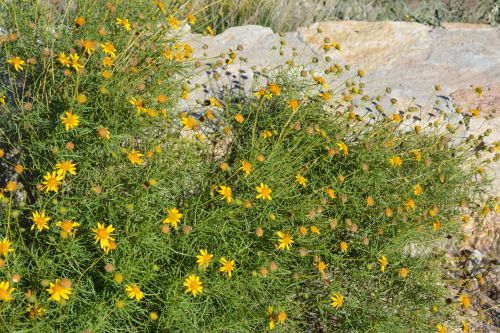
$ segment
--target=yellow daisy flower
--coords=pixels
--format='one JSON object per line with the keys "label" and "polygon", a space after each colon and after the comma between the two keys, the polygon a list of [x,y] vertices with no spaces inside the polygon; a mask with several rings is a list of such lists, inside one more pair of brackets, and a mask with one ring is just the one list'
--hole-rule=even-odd
{"label": "yellow daisy flower", "polygon": [[57,163],[55,167],[58,172],[59,173],[63,176],[66,176],[67,173],[74,175],[76,175],[76,164],[72,163],[72,160],[65,160],[67,161],[59,162]]}
{"label": "yellow daisy flower", "polygon": [[139,301],[144,298],[144,294],[141,290],[139,286],[135,284],[128,284],[125,289],[128,294],[128,297],[131,299],[136,299],[136,301]]}
{"label": "yellow daisy flower", "polygon": [[0,300],[4,302],[8,302],[14,299],[12,296],[12,292],[16,289],[14,288],[10,288],[9,282],[7,281],[3,281],[1,282],[0,283]]}
{"label": "yellow daisy flower", "polygon": [[340,152],[343,153],[344,157],[347,157],[349,152],[348,147],[344,142],[340,141],[341,142],[337,142],[337,146]]}
{"label": "yellow daisy flower", "polygon": [[291,236],[291,235],[288,234],[280,231],[278,231],[277,234],[279,238],[278,241],[279,243],[278,248],[284,250],[289,250],[291,245],[295,242],[293,240]]}
{"label": "yellow daisy flower", "polygon": [[50,283],[49,287],[47,291],[50,295],[49,300],[54,300],[52,301],[60,302],[62,298],[63,299],[68,300],[72,292],[71,283],[72,282],[68,279],[56,279],[55,283]]}
{"label": "yellow daisy flower", "polygon": [[192,293],[193,297],[196,297],[203,292],[203,284],[200,280],[200,277],[196,275],[189,275],[185,280],[183,284],[186,288],[184,293]]}
{"label": "yellow daisy flower", "polygon": [[167,211],[167,216],[163,221],[164,224],[171,224],[176,230],[180,221],[183,216],[183,214],[179,212],[177,208],[176,209],[175,207],[168,210]]}
{"label": "yellow daisy flower", "polygon": [[303,186],[304,187],[308,186],[307,185],[307,179],[303,176],[299,174],[298,173],[295,177],[297,183]]}
{"label": "yellow daisy flower", "polygon": [[389,163],[394,167],[401,167],[402,165],[402,160],[399,156],[389,157]]}
{"label": "yellow daisy flower", "polygon": [[16,57],[8,59],[7,62],[9,64],[13,66],[16,71],[20,71],[23,70],[23,66],[27,63],[25,61],[20,58],[21,57],[16,56]]}
{"label": "yellow daisy flower", "polygon": [[97,223],[97,228],[93,228],[92,230],[95,234],[95,243],[99,243],[101,248],[107,252],[109,251],[110,247],[110,246],[115,240],[113,233],[115,229],[112,224],[106,226],[102,223]]}
{"label": "yellow daisy flower", "polygon": [[116,51],[117,51],[113,44],[111,42],[107,42],[103,44],[101,44],[101,47],[104,53],[109,55],[111,58],[115,58],[116,56]]}
{"label": "yellow daisy flower", "polygon": [[130,31],[131,29],[131,24],[130,24],[128,19],[124,19],[118,18],[116,20],[116,24],[124,27],[126,31]]}
{"label": "yellow daisy flower", "polygon": [[260,186],[258,186],[255,188],[258,193],[259,194],[255,197],[258,199],[267,200],[272,200],[272,196],[271,195],[272,191],[266,184],[260,183]]}
{"label": "yellow daisy flower", "polygon": [[4,238],[0,243],[0,255],[7,257],[9,253],[14,252],[14,248],[12,248],[12,243],[6,238]]}
{"label": "yellow daisy flower", "polygon": [[331,297],[331,306],[336,309],[340,309],[343,305],[344,303],[344,296],[337,292]]}
{"label": "yellow daisy flower", "polygon": [[68,112],[65,112],[64,116],[61,117],[61,121],[65,127],[66,132],[75,128],[79,125],[80,121],[79,120],[79,116],[74,114],[70,111],[66,111]]}
{"label": "yellow daisy flower", "polygon": [[34,230],[35,226],[40,232],[44,229],[49,229],[47,222],[51,220],[53,218],[46,216],[45,215],[45,210],[41,211],[42,212],[36,211],[32,212],[32,219],[34,223],[31,227],[31,230]]}
{"label": "yellow daisy flower", "polygon": [[64,52],[61,52],[58,57],[58,61],[64,66],[68,67],[69,68],[71,64],[69,56],[68,58]]}
{"label": "yellow daisy flower", "polygon": [[210,263],[213,257],[213,254],[210,254],[207,249],[201,249],[199,255],[197,255],[197,263],[200,268],[206,269]]}
{"label": "yellow daisy flower", "polygon": [[380,264],[380,268],[381,272],[384,272],[388,264],[388,260],[387,260],[386,256],[382,256],[378,261]]}
{"label": "yellow daisy flower", "polygon": [[230,187],[221,185],[219,191],[218,189],[218,193],[221,195],[221,199],[226,201],[228,204],[232,202],[233,200],[232,194],[232,190]]}
{"label": "yellow daisy flower", "polygon": [[64,178],[62,174],[58,172],[54,171],[52,172],[47,172],[47,173],[43,178],[45,179],[42,181],[42,185],[44,185],[46,193],[51,191],[54,192],[58,192],[58,187],[63,179]]}
{"label": "yellow daisy flower", "polygon": [[250,175],[250,172],[251,174],[253,168],[252,164],[247,161],[243,160],[240,160],[241,166],[238,170],[240,170],[244,172],[246,176]]}
{"label": "yellow daisy flower", "polygon": [[235,261],[233,260],[227,260],[226,258],[222,257],[219,261],[221,265],[220,269],[220,272],[227,274],[230,278],[232,275],[232,273],[235,267]]}
{"label": "yellow daisy flower", "polygon": [[71,62],[71,66],[77,73],[80,72],[81,68],[82,70],[84,66],[79,62],[79,58],[80,59],[77,53],[73,53],[75,54],[70,54],[69,59],[70,57]]}
{"label": "yellow daisy flower", "polygon": [[74,236],[76,232],[75,228],[79,226],[80,226],[80,224],[71,220],[63,220],[65,221],[60,221],[56,223],[56,226],[60,228],[61,230],[60,234],[62,238],[66,238],[69,236]]}
{"label": "yellow daisy flower", "polygon": [[128,158],[131,163],[135,165],[141,165],[145,162],[140,158],[144,156],[145,155],[135,150],[133,150],[128,154]]}

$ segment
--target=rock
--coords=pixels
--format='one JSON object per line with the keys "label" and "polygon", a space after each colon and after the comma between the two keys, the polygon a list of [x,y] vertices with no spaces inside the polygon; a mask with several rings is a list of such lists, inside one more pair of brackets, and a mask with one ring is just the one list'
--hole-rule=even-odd
{"label": "rock", "polygon": [[[312,45],[315,50],[321,50],[325,36],[342,45],[342,52],[331,52],[332,56],[342,61],[364,68],[367,73],[366,81],[368,89],[381,91],[387,86],[392,87],[394,94],[411,98],[415,97],[418,102],[424,102],[433,92],[434,85],[439,84],[442,88],[442,94],[451,95],[458,90],[467,89],[471,86],[486,86],[500,84],[500,28],[476,24],[445,24],[441,27],[430,27],[422,24],[410,22],[380,22],[334,21],[313,24],[309,27],[299,29],[299,35],[305,43]],[[321,28],[322,33],[317,33],[317,28]]]}

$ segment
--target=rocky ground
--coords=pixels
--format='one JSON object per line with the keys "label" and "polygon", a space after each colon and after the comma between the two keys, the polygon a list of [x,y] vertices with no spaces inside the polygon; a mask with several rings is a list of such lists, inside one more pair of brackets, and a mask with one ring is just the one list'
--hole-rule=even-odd
{"label": "rocky ground", "polygon": [[[356,68],[365,70],[366,93],[370,95],[382,94],[388,86],[392,89],[390,96],[398,99],[399,103],[415,103],[432,112],[429,97],[433,94],[435,85],[441,85],[440,94],[449,98],[448,110],[453,113],[456,105],[465,109],[480,108],[481,116],[471,122],[469,131],[463,131],[457,136],[478,135],[488,128],[493,131],[486,142],[500,141],[500,79],[500,28],[474,24],[445,24],[441,27],[431,27],[417,23],[403,22],[377,22],[337,21],[319,23],[280,35],[274,33],[271,29],[259,26],[247,26],[231,28],[214,37],[190,34],[188,40],[195,48],[197,57],[205,64],[214,64],[222,53],[228,55],[231,49],[237,54],[237,60],[217,72],[223,80],[207,80],[215,75],[210,66],[201,66],[198,74],[189,80],[190,85],[200,84],[205,88],[194,92],[183,107],[188,108],[196,104],[195,100],[209,97],[218,87],[210,85],[222,84],[235,89],[250,90],[253,81],[261,71],[274,68],[292,57],[296,63],[310,64],[306,68],[321,72],[328,66],[322,59],[325,54],[322,49],[326,38],[341,45],[341,51],[333,50],[329,52],[333,63],[349,64]],[[465,292],[473,297],[472,307],[463,315],[468,319],[471,332],[500,332],[500,311],[499,307],[500,269],[498,262],[500,251],[500,216],[492,215],[480,221],[473,221],[465,227],[465,241],[448,249],[452,272],[450,278],[464,283],[450,285],[450,301],[456,301],[457,295]],[[500,196],[500,163],[496,162],[488,172],[496,178],[490,195]],[[483,87],[483,96],[479,99],[474,87]],[[320,59],[316,64],[311,63],[313,58]]]}

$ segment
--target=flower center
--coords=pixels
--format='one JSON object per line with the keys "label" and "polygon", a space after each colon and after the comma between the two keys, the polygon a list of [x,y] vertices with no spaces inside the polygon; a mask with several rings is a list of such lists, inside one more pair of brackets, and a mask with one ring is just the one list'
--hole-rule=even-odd
{"label": "flower center", "polygon": [[97,235],[100,239],[107,239],[108,237],[108,232],[104,229],[99,229]]}

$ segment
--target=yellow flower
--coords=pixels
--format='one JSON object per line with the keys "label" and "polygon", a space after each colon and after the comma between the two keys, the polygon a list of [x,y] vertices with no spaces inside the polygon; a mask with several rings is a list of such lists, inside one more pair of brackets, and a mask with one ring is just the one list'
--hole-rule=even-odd
{"label": "yellow flower", "polygon": [[253,167],[252,164],[244,160],[240,160],[241,166],[238,170],[244,171],[247,177],[251,172]]}
{"label": "yellow flower", "polygon": [[221,108],[222,106],[218,100],[214,97],[210,97],[209,99],[210,105],[214,107]]}
{"label": "yellow flower", "polygon": [[278,321],[281,325],[284,324],[285,320],[287,319],[287,315],[285,311],[281,311],[278,315]]}
{"label": "yellow flower", "polygon": [[98,223],[97,224],[97,228],[92,229],[92,232],[96,233],[95,234],[95,243],[99,243],[100,247],[107,253],[110,249],[110,246],[115,240],[113,233],[115,229],[112,224],[105,226],[104,224]]}
{"label": "yellow flower", "polygon": [[6,97],[2,95],[0,95],[0,105],[1,105],[5,106],[6,104],[5,99]]}
{"label": "yellow flower", "polygon": [[103,58],[102,62],[103,66],[107,67],[111,67],[114,66],[114,61],[112,57],[107,56]]}
{"label": "yellow flower", "polygon": [[281,94],[281,89],[278,84],[273,83],[269,83],[268,86],[269,89],[271,93],[277,96],[280,96]]}
{"label": "yellow flower", "polygon": [[332,97],[330,93],[329,92],[325,92],[321,94],[320,93],[320,97],[325,101],[329,101]]}
{"label": "yellow flower", "polygon": [[242,124],[244,120],[244,116],[241,113],[237,113],[234,117],[235,121],[241,124],[241,122]]}
{"label": "yellow flower", "polygon": [[284,233],[280,231],[278,231],[277,234],[279,238],[278,241],[279,243],[278,248],[284,250],[289,250],[291,245],[295,242],[293,241],[292,237],[288,234]]}
{"label": "yellow flower", "polygon": [[111,42],[107,42],[103,44],[101,44],[101,47],[104,53],[109,55],[111,58],[115,58],[116,56],[116,51],[117,51],[113,44]]}
{"label": "yellow flower", "polygon": [[125,289],[128,294],[128,297],[131,299],[136,299],[136,301],[140,301],[143,297],[144,299],[144,294],[141,290],[140,287],[135,284],[128,284]]}
{"label": "yellow flower", "polygon": [[84,49],[84,53],[86,53],[89,55],[91,55],[95,49],[96,45],[96,43],[95,41],[81,40],[81,45]]}
{"label": "yellow flower", "polygon": [[75,20],[75,24],[77,27],[81,27],[81,26],[85,25],[86,21],[84,17],[80,16],[78,16]]}
{"label": "yellow flower", "polygon": [[340,309],[343,305],[344,303],[344,296],[337,292],[331,297],[331,306],[336,309]]}
{"label": "yellow flower", "polygon": [[224,199],[226,200],[228,204],[232,202],[233,201],[232,192],[231,188],[227,186],[222,186],[221,184],[220,189],[218,192],[221,196],[221,199],[224,200]]}
{"label": "yellow flower", "polygon": [[135,165],[141,165],[145,162],[140,158],[144,156],[145,155],[135,150],[133,150],[128,154],[128,158],[131,163]]}
{"label": "yellow flower", "polygon": [[391,115],[392,121],[393,121],[397,123],[400,123],[401,122],[401,118],[400,114],[395,113],[397,114],[393,114]]}
{"label": "yellow flower", "polygon": [[325,191],[330,198],[330,199],[334,199],[337,198],[335,191],[331,188],[330,189],[329,187],[325,189]]}
{"label": "yellow flower", "polygon": [[374,203],[374,198],[372,196],[368,196],[366,200],[366,205],[369,206],[373,206],[375,202]]}
{"label": "yellow flower", "polygon": [[399,276],[402,278],[406,278],[408,276],[409,272],[410,271],[406,268],[401,268],[399,271]]}
{"label": "yellow flower", "polygon": [[298,173],[295,177],[297,183],[303,186],[304,187],[308,186],[307,185],[307,179],[301,175],[299,174]]}
{"label": "yellow flower", "polygon": [[273,135],[273,133],[271,131],[267,130],[263,130],[261,133],[261,137],[265,139],[271,138]]}
{"label": "yellow flower", "polygon": [[183,214],[178,211],[177,208],[172,208],[168,210],[167,211],[167,216],[163,221],[164,224],[171,224],[176,230],[178,225],[178,224],[180,221],[183,215]]}
{"label": "yellow flower", "polygon": [[67,55],[63,52],[59,54],[58,59],[58,60],[63,66],[70,67],[70,58],[66,56]]}
{"label": "yellow flower", "polygon": [[81,225],[78,224],[80,223],[74,222],[71,220],[63,220],[65,221],[60,221],[56,223],[56,226],[60,228],[61,230],[60,234],[62,238],[66,238],[69,236],[74,236],[76,231],[75,228]]}
{"label": "yellow flower", "polygon": [[421,185],[418,182],[414,187],[414,194],[417,196],[421,195],[423,193],[423,189]]}
{"label": "yellow flower", "polygon": [[23,70],[23,66],[27,63],[25,61],[20,58],[21,57],[16,56],[16,57],[8,59],[7,62],[9,64],[13,65],[15,70],[18,71]]}
{"label": "yellow flower", "polygon": [[179,28],[179,22],[174,16],[170,16],[168,20],[168,23],[170,27],[176,30],[180,29]]}
{"label": "yellow flower", "polygon": [[197,297],[197,295],[202,293],[203,289],[203,284],[200,280],[200,277],[196,275],[189,275],[185,280],[183,284],[186,288],[184,293],[192,293],[193,297]]}
{"label": "yellow flower", "polygon": [[135,97],[131,97],[129,101],[130,103],[131,104],[136,107],[138,113],[145,112],[146,110],[145,106],[143,101],[139,99],[138,101]]}
{"label": "yellow flower", "polygon": [[197,263],[200,268],[206,269],[210,263],[213,257],[213,254],[208,253],[208,250],[206,249],[201,249],[199,255],[197,255]]}
{"label": "yellow flower", "polygon": [[313,78],[316,83],[323,86],[324,89],[328,89],[329,87],[324,78],[325,77],[318,76],[314,76]]}
{"label": "yellow flower", "polygon": [[124,19],[118,18],[116,20],[116,24],[124,27],[126,31],[130,31],[131,27],[131,26],[128,19]]}
{"label": "yellow flower", "polygon": [[75,128],[79,125],[80,121],[79,120],[79,116],[78,116],[74,114],[70,111],[66,111],[64,116],[61,117],[61,121],[65,127],[66,132]]}
{"label": "yellow flower", "polygon": [[15,289],[16,288],[10,288],[9,283],[8,281],[3,281],[1,282],[0,283],[0,300],[4,302],[8,302],[12,300],[13,300],[12,293]]}
{"label": "yellow flower", "polygon": [[471,302],[470,298],[466,295],[461,295],[459,298],[459,303],[465,308],[469,308],[471,304]]}
{"label": "yellow flower", "polygon": [[439,333],[447,333],[447,331],[446,327],[442,324],[438,324],[436,325],[437,331]]}
{"label": "yellow flower", "polygon": [[337,142],[337,145],[340,152],[343,153],[344,157],[348,156],[348,148],[346,144],[344,142],[340,141],[341,142]]}
{"label": "yellow flower", "polygon": [[66,160],[68,161],[58,162],[55,167],[58,172],[59,173],[63,176],[66,176],[67,173],[74,175],[76,175],[76,164],[72,163],[72,160]]}
{"label": "yellow flower", "polygon": [[402,159],[399,156],[389,157],[389,163],[394,167],[401,167],[402,163]]}
{"label": "yellow flower", "polygon": [[46,193],[47,192],[51,191],[54,192],[58,192],[58,187],[63,179],[63,175],[58,172],[54,171],[51,173],[52,172],[47,172],[47,173],[43,178],[45,179],[42,181],[42,185],[44,185]]}
{"label": "yellow flower", "polygon": [[260,186],[258,186],[255,188],[258,193],[259,194],[255,197],[258,199],[267,200],[272,200],[272,199],[271,195],[272,191],[268,186],[262,183],[260,183]]}
{"label": "yellow flower", "polygon": [[184,129],[193,129],[197,124],[196,120],[194,117],[190,116],[186,117],[185,115],[181,115],[181,119],[182,123]]}
{"label": "yellow flower", "polygon": [[191,25],[194,25],[196,22],[196,18],[193,14],[189,13],[188,13],[186,17],[186,18]]}
{"label": "yellow flower", "polygon": [[404,207],[408,212],[411,209],[415,211],[416,209],[416,205],[413,199],[408,199],[404,205]]}
{"label": "yellow flower", "polygon": [[[9,192],[14,192],[17,188],[17,183],[14,181],[11,181],[7,182],[5,190]],[[2,194],[3,196],[3,193]]]}
{"label": "yellow flower", "polygon": [[311,233],[318,235],[320,235],[320,233],[319,228],[313,225],[310,227]]}
{"label": "yellow flower", "polygon": [[386,256],[382,256],[378,261],[380,264],[380,268],[381,272],[384,272],[388,264],[388,260],[387,260]]}
{"label": "yellow flower", "polygon": [[348,248],[348,244],[344,241],[341,241],[340,246],[340,248],[342,252],[346,252]]}
{"label": "yellow flower", "polygon": [[478,118],[480,114],[480,111],[482,111],[478,108],[474,108],[476,109],[470,109],[469,112],[475,117],[473,118]]}
{"label": "yellow flower", "polygon": [[322,261],[320,261],[315,265],[318,270],[321,274],[322,275],[324,276],[325,274],[325,269],[326,269],[328,265]]}
{"label": "yellow flower", "polygon": [[469,331],[469,326],[467,321],[466,320],[462,320],[462,333],[468,333]]}
{"label": "yellow flower", "polygon": [[77,53],[73,53],[75,54],[70,54],[71,65],[76,72],[78,72],[84,67],[79,61],[79,57]]}
{"label": "yellow flower", "polygon": [[433,230],[436,231],[440,230],[442,226],[441,222],[439,220],[435,220],[432,225]]}
{"label": "yellow flower", "polygon": [[14,252],[14,248],[12,248],[12,243],[6,238],[4,238],[0,243],[0,255],[7,257],[9,253]]}
{"label": "yellow flower", "polygon": [[62,298],[63,299],[68,300],[72,292],[71,283],[72,282],[67,279],[56,279],[55,283],[50,283],[49,287],[47,291],[50,295],[49,300],[54,300],[52,301],[60,302]]}
{"label": "yellow flower", "polygon": [[225,273],[230,277],[231,277],[235,266],[235,261],[233,260],[228,260],[223,257],[219,259],[220,265],[221,263],[220,272]]}
{"label": "yellow flower", "polygon": [[299,107],[299,101],[295,99],[292,99],[288,101],[288,105],[292,110],[292,112],[297,112],[297,111]]}

